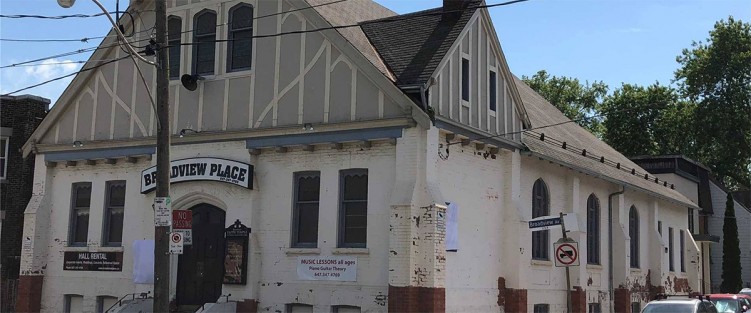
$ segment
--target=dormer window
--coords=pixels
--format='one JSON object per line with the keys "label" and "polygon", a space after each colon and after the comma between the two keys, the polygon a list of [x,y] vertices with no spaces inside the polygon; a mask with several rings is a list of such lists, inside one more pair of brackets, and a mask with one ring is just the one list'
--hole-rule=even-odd
{"label": "dormer window", "polygon": [[253,7],[248,4],[238,4],[229,10],[228,52],[227,59],[227,72],[251,69],[252,59],[253,18]]}
{"label": "dormer window", "polygon": [[176,16],[168,16],[168,26],[169,66],[169,75],[170,79],[178,79],[180,76],[181,48],[182,22],[181,18]]}
{"label": "dormer window", "polygon": [[215,12],[210,10],[203,10],[195,15],[194,20],[193,57],[193,74],[206,75],[210,75],[214,74],[216,35],[216,25],[217,17]]}
{"label": "dormer window", "polygon": [[469,88],[470,90],[470,63],[468,59],[462,57],[461,70],[461,96],[463,101],[469,101],[470,97]]}

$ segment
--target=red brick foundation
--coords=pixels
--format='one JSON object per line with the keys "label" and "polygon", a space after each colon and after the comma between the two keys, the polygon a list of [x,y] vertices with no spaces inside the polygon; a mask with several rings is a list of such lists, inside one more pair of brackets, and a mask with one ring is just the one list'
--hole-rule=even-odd
{"label": "red brick foundation", "polygon": [[258,301],[253,299],[244,299],[244,300],[237,302],[236,312],[239,313],[257,313],[258,305]]}
{"label": "red brick foundation", "polygon": [[579,286],[574,286],[572,292],[571,291],[572,297],[572,309],[574,313],[587,313],[587,309],[586,292]]}
{"label": "red brick foundation", "polygon": [[16,312],[40,312],[40,310],[42,295],[43,276],[33,276],[21,275],[19,278],[19,282],[16,306]]}
{"label": "red brick foundation", "polygon": [[625,288],[616,288],[614,291],[614,311],[617,313],[630,313],[631,307],[630,308],[631,300],[631,294],[629,290]]}
{"label": "red brick foundation", "polygon": [[498,288],[499,292],[498,299],[498,305],[504,307],[504,312],[527,313],[527,290],[523,289],[516,289],[506,288],[505,279],[506,278],[500,277],[498,279]]}
{"label": "red brick foundation", "polygon": [[440,288],[421,287],[409,286],[403,287],[389,286],[388,307],[388,312],[445,312],[445,288]]}

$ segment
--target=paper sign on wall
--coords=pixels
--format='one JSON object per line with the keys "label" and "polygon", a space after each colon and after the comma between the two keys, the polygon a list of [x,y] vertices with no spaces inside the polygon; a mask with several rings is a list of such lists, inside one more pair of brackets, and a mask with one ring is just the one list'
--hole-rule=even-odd
{"label": "paper sign on wall", "polygon": [[357,257],[310,256],[312,257],[298,257],[297,262],[297,268],[298,278],[304,280],[320,280],[343,281],[357,281]]}

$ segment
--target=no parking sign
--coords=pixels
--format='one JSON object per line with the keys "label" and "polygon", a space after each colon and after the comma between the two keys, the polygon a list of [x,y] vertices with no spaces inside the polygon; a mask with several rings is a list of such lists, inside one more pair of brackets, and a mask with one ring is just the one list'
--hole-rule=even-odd
{"label": "no parking sign", "polygon": [[555,266],[558,267],[579,266],[579,260],[578,243],[574,242],[556,242],[554,245],[554,250]]}
{"label": "no parking sign", "polygon": [[169,249],[169,253],[172,254],[182,254],[183,252],[183,234],[179,232],[172,232],[170,234]]}

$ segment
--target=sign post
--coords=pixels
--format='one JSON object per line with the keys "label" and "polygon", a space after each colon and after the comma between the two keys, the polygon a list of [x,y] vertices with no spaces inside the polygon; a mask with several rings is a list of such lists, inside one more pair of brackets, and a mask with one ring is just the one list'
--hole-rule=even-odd
{"label": "sign post", "polygon": [[[572,313],[572,298],[570,284],[570,271],[568,266],[565,267],[566,278],[567,300],[567,312]],[[562,237],[561,242],[568,242],[569,238],[567,237],[564,219],[564,215],[561,211],[560,216],[560,221],[562,233]],[[576,252],[576,255],[572,256],[567,252],[564,252],[564,257],[559,256],[558,249],[556,249],[555,257],[557,261],[560,258],[565,258],[565,255],[569,257],[565,259],[574,259],[570,262],[572,263],[576,260],[578,260],[578,252]]]}

